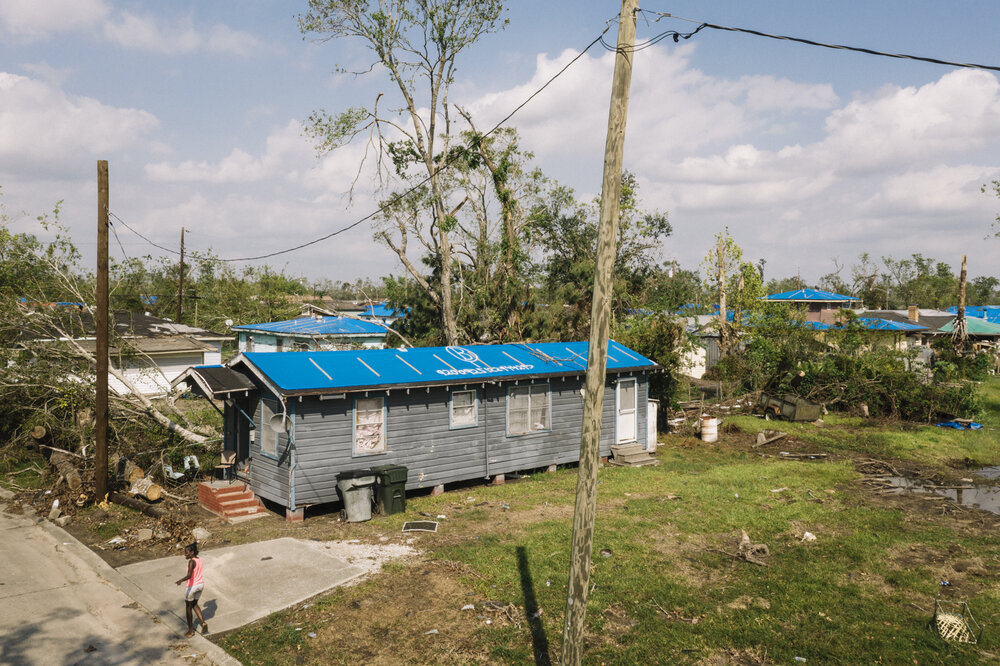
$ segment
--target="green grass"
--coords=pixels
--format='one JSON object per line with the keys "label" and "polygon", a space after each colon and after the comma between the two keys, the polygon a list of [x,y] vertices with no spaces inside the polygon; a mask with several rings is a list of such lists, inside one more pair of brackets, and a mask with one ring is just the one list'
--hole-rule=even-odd
{"label": "green grass", "polygon": [[[998,660],[992,653],[1000,646],[990,622],[1000,614],[1000,543],[995,537],[996,521],[939,516],[917,498],[905,505],[864,492],[851,461],[799,462],[760,457],[757,452],[727,445],[725,432],[717,445],[682,446],[680,438],[666,440],[657,467],[627,468],[606,467],[600,470],[585,664],[746,662],[765,657],[768,663],[794,663],[797,656],[811,663],[938,663],[975,664]],[[539,621],[552,658],[558,658],[565,602],[576,470],[572,468],[501,486],[467,487],[441,495],[410,498],[407,515],[377,519],[381,533],[392,534],[406,518],[445,513],[441,533],[421,538],[422,558],[460,562],[470,573],[456,576],[472,596],[440,600],[445,607],[459,606],[472,597],[544,609]],[[1000,405],[1000,383],[991,380],[984,388],[986,431],[962,432],[923,426],[888,424],[831,415],[824,426],[785,423],[778,426],[819,449],[911,460],[930,465],[971,458],[987,464],[1000,462],[995,426]],[[284,612],[225,637],[222,644],[249,663],[349,663],[352,645],[334,644],[321,649],[303,643],[302,633],[322,626],[328,610],[381,591],[379,576],[357,587],[338,590],[318,601],[316,613]],[[987,627],[981,646],[947,644],[926,628],[942,579],[949,579],[956,596],[969,598],[973,612]],[[468,639],[494,663],[531,663],[534,659],[530,622],[481,627]],[[432,642],[421,652],[398,653],[391,636],[366,646],[386,658],[415,663],[448,662],[448,652],[436,653]],[[733,558],[741,531],[771,549],[766,568]],[[751,434],[775,424],[740,415],[726,420]],[[804,530],[818,537],[815,542],[802,542]]]}

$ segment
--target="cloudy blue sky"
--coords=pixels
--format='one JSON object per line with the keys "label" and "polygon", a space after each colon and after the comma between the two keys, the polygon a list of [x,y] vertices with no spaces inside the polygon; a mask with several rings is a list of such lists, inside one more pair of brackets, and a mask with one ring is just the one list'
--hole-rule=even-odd
{"label": "cloudy blue sky", "polygon": [[[371,184],[364,180],[351,202],[346,197],[364,146],[351,146],[318,158],[300,126],[313,109],[337,110],[368,103],[389,85],[378,71],[364,78],[332,74],[336,65],[362,70],[369,63],[361,44],[345,41],[313,43],[301,37],[295,19],[306,3],[287,0],[234,0],[150,2],[107,0],[0,0],[0,185],[14,231],[39,232],[33,218],[62,200],[62,220],[91,262],[96,224],[96,160],[110,160],[112,213],[158,244],[175,247],[184,225],[188,249],[212,248],[223,257],[263,254],[322,235],[372,212]],[[810,282],[867,252],[874,257],[920,253],[957,265],[967,252],[972,275],[1000,274],[1000,240],[988,239],[1000,202],[979,188],[1000,176],[1000,83],[997,73],[896,60],[708,30],[685,42],[664,41],[636,54],[624,164],[638,176],[645,205],[667,211],[675,229],[659,256],[695,269],[718,231],[727,226],[750,259],[766,259],[768,278],[800,274]],[[675,0],[640,7],[699,21],[965,62],[1000,65],[1000,3],[990,0],[945,3],[914,0],[815,2],[776,0],[769,2]],[[508,30],[486,38],[461,62],[452,98],[473,112],[481,128],[491,126],[532,93],[598,35],[618,12],[618,1],[512,2]],[[613,55],[595,47],[512,119],[543,171],[588,199],[599,191]],[[363,224],[347,234],[270,261],[294,274],[340,281],[403,272],[390,251],[372,241],[372,227]],[[656,18],[651,12],[638,28],[640,41],[668,29],[691,30],[697,23]],[[163,254],[118,225],[128,255]]]}

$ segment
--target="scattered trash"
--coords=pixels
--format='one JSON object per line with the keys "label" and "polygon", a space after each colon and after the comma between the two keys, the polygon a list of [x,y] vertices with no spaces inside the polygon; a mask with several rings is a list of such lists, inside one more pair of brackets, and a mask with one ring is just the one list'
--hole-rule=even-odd
{"label": "scattered trash", "polygon": [[787,487],[780,487],[782,488],[771,489],[770,492],[773,493],[777,493],[785,491],[790,489]]}
{"label": "scattered trash", "polygon": [[754,448],[776,441],[788,436],[786,432],[774,430],[759,431],[756,437],[756,441],[752,448]]}
{"label": "scattered trash", "polygon": [[983,425],[970,420],[960,419],[955,419],[955,420],[934,424],[938,427],[950,428],[960,430],[975,430],[982,429]]}
{"label": "scattered trash", "polygon": [[531,615],[531,617],[536,619],[541,617],[543,611],[540,607],[536,612]]}
{"label": "scattered trash", "polygon": [[816,541],[816,537],[813,533],[806,531],[802,537],[802,542],[811,542]]}
{"label": "scattered trash", "polygon": [[262,561],[272,560],[274,558],[271,556],[264,556],[266,557],[262,557],[261,560]]}
{"label": "scattered trash", "polygon": [[402,531],[405,532],[421,531],[428,532],[437,532],[439,523],[432,521],[408,521],[403,524]]}
{"label": "scattered trash", "polygon": [[463,611],[470,610],[474,610],[476,605],[472,604],[466,604],[460,609]]}
{"label": "scattered trash", "polygon": [[739,499],[739,495],[738,493],[734,493],[734,498]]}
{"label": "scattered trash", "polygon": [[797,662],[805,663],[806,662],[806,658],[798,656],[795,656],[794,659]]}
{"label": "scattered trash", "polygon": [[604,548],[605,549],[601,549],[600,553],[603,557],[607,558],[611,558],[613,555],[612,551],[610,549]]}
{"label": "scattered trash", "polygon": [[296,626],[295,631],[302,631],[302,628],[301,627],[297,627]]}
{"label": "scattered trash", "polygon": [[348,540],[344,543],[351,544],[356,544],[361,543],[360,540],[356,539],[351,539],[353,540]]}
{"label": "scattered trash", "polygon": [[550,587],[552,582],[547,580],[545,584],[546,584],[547,587]]}
{"label": "scattered trash", "polygon": [[432,629],[426,632],[425,631],[425,635],[436,635],[440,632],[436,629]]}
{"label": "scattered trash", "polygon": [[119,536],[116,536],[108,541],[108,543],[113,545],[120,544],[125,542],[125,539]]}
{"label": "scattered trash", "polygon": [[982,629],[971,613],[967,601],[954,602],[938,599],[935,602],[935,610],[933,622],[940,636],[947,641],[977,644],[982,635]]}
{"label": "scattered trash", "polygon": [[505,502],[502,506],[503,509],[506,510],[510,509],[510,505],[506,503]]}
{"label": "scattered trash", "polygon": [[437,519],[442,520],[446,519],[446,516],[443,514],[438,514],[436,517]]}
{"label": "scattered trash", "polygon": [[306,635],[311,638],[316,638],[317,636],[318,635],[314,632],[310,632]]}
{"label": "scattered trash", "polygon": [[492,620],[490,619],[486,619],[485,622],[485,624],[489,625],[492,624]]}
{"label": "scattered trash", "polygon": [[950,587],[951,585],[950,581],[946,580],[942,580],[941,582],[940,580],[940,586],[945,587]]}

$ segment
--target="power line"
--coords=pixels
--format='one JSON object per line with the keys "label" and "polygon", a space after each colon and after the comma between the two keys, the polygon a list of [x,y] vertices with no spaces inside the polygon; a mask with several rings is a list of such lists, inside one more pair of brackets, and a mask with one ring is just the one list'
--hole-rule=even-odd
{"label": "power line", "polygon": [[[329,239],[346,232],[374,218],[420,188],[456,161],[463,151],[455,151],[445,161],[430,174],[405,191],[396,195],[375,210],[350,224],[330,233],[286,249],[254,256],[231,258],[212,258],[217,262],[236,262],[260,260],[293,252]],[[603,41],[603,36],[611,27],[610,21],[605,30],[553,76],[510,112],[491,129],[482,135],[479,140],[484,139],[498,131],[501,127],[574,64],[596,44]],[[111,214],[137,235],[151,245],[165,251],[175,254],[180,252],[156,244],[130,227],[116,215]]]}
{"label": "power line", "polygon": [[122,219],[114,213],[109,210],[109,215],[119,222],[150,245],[166,252],[179,255],[179,251],[158,244],[141,234],[129,225]]}
{"label": "power line", "polygon": [[[830,49],[851,51],[883,57],[912,60],[961,68],[968,68],[995,71],[1000,71],[1000,66],[956,62],[930,57],[886,52],[868,48],[820,42],[804,38],[773,34],[751,29],[726,26],[679,17],[669,13],[640,11],[655,15],[658,21],[663,18],[669,18],[699,24],[698,28],[690,33],[679,33],[675,31],[668,31],[645,42],[641,46],[645,48],[668,36],[673,36],[675,43],[680,38],[687,39],[706,28],[723,31],[738,32],[771,39],[789,41]],[[634,50],[641,50],[639,44]]]}

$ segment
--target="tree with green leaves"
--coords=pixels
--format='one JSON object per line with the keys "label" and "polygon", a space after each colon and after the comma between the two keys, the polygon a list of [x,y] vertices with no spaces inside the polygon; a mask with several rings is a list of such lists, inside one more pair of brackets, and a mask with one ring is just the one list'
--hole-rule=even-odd
{"label": "tree with green leaves", "polygon": [[[598,200],[584,205],[576,200],[571,189],[554,185],[543,203],[534,211],[529,233],[539,255],[534,268],[535,279],[543,291],[543,297],[550,311],[551,335],[564,339],[586,339],[589,333],[593,278],[596,262],[596,249],[599,213]],[[647,306],[647,297],[656,287],[657,267],[656,254],[662,243],[673,231],[665,212],[644,210],[641,205],[637,180],[633,173],[623,172],[619,214],[619,231],[614,271],[613,312],[620,314]]]}
{"label": "tree with green leaves", "polygon": [[[466,202],[464,192],[450,184],[444,170],[455,157],[456,115],[450,96],[460,56],[485,35],[506,27],[502,4],[497,0],[385,0],[376,7],[358,0],[309,0],[307,12],[299,16],[299,26],[303,34],[316,36],[320,41],[342,38],[360,40],[373,55],[367,71],[385,71],[394,87],[396,103],[383,104],[384,91],[379,93],[369,108],[353,108],[332,114],[322,109],[311,114],[306,129],[321,153],[331,151],[364,134],[375,147],[375,159],[380,177],[401,178],[407,190],[419,183],[418,191],[402,199],[397,193],[386,201],[389,215],[402,214],[407,226],[415,215],[423,244],[435,257],[440,272],[438,289],[425,279],[421,285],[440,310],[443,334],[448,345],[459,343],[458,319],[453,298],[453,233],[457,223],[456,214]],[[407,253],[407,235],[394,238],[386,233],[379,237],[390,246],[413,278],[421,283],[421,274]]]}

